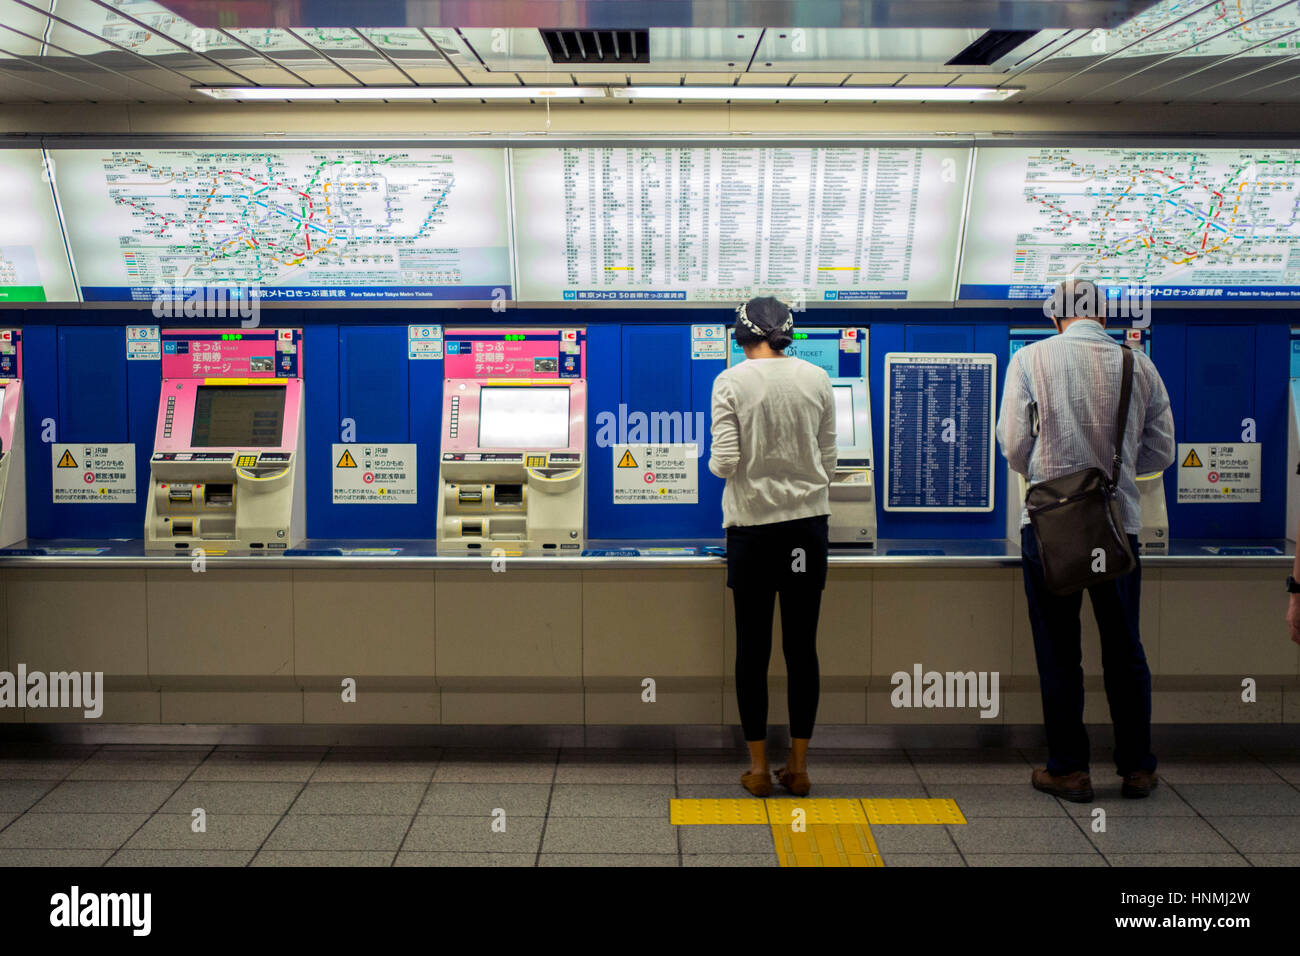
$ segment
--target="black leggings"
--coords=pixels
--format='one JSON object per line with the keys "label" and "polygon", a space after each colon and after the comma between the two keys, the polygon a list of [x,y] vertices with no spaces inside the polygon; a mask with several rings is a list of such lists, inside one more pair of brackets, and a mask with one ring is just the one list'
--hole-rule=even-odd
{"label": "black leggings", "polygon": [[[736,676],[737,699],[745,740],[752,742],[765,740],[767,735],[768,690],[767,683],[772,640],[773,611],[777,593],[773,588],[733,588],[737,633]],[[782,646],[788,674],[787,696],[791,738],[808,739],[812,737],[819,699],[819,664],[816,651],[816,636],[821,596],[820,589],[792,588],[780,591]]]}
{"label": "black leggings", "polygon": [[738,706],[746,741],[766,740],[768,703],[767,680],[771,651],[774,604],[779,593],[784,652],[787,667],[790,731],[792,738],[811,738],[819,700],[819,666],[816,651],[816,637],[821,597],[826,578],[828,547],[828,516],[823,515],[770,524],[727,528],[728,585],[734,592],[737,640],[736,679]]}

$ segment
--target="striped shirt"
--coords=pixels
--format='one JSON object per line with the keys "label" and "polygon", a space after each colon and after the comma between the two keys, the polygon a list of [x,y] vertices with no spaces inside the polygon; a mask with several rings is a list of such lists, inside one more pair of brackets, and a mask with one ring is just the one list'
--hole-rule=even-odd
{"label": "striped shirt", "polygon": [[[996,437],[1012,470],[1027,476],[1030,484],[1067,475],[1094,466],[1111,473],[1121,383],[1122,349],[1095,320],[1078,318],[1063,333],[1022,348],[1009,361]],[[1175,460],[1174,425],[1168,393],[1152,361],[1142,352],[1134,349],[1133,384],[1122,456],[1119,489],[1125,531],[1136,535],[1141,529],[1139,493],[1135,477],[1161,472]],[[1041,433],[1032,435],[1030,404],[1037,402]],[[1029,523],[1022,505],[1021,525]]]}

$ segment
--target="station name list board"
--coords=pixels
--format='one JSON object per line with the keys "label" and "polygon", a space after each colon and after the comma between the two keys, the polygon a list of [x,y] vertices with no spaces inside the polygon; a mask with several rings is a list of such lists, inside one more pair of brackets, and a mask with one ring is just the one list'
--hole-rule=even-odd
{"label": "station name list board", "polygon": [[946,301],[954,294],[956,263],[955,225],[960,220],[968,158],[964,151],[923,148],[689,148],[628,146],[513,150],[512,161],[517,272],[521,299],[537,301],[736,301],[761,292],[818,302],[851,300]]}
{"label": "station name list board", "polygon": [[885,356],[885,511],[988,512],[993,510],[994,483],[993,479],[996,382],[996,357],[989,354],[890,353]]}

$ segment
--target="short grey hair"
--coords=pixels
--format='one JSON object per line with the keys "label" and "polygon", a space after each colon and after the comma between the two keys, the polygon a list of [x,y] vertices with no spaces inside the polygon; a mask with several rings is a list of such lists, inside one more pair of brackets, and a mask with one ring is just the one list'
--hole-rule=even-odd
{"label": "short grey hair", "polygon": [[1053,315],[1058,319],[1084,317],[1096,319],[1104,313],[1104,294],[1091,279],[1068,279],[1058,285],[1051,299]]}

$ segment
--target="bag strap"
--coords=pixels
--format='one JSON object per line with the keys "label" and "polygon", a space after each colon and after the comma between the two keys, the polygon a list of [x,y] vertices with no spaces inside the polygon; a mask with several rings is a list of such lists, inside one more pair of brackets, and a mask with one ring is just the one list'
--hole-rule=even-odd
{"label": "bag strap", "polygon": [[1133,369],[1134,358],[1128,344],[1122,344],[1122,381],[1116,428],[1115,449],[1113,457],[1112,484],[1118,485],[1119,480],[1125,434],[1132,389]]}

